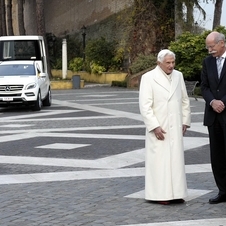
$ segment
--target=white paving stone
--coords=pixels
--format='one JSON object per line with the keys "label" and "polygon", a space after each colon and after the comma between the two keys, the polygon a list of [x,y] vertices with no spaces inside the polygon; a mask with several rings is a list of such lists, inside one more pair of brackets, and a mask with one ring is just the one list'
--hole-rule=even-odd
{"label": "white paving stone", "polygon": [[[0,175],[0,184],[4,184],[25,183],[43,182],[56,181],[63,181],[78,180],[101,179],[113,178],[134,177],[144,177],[145,173],[145,169],[142,167],[138,168],[134,168],[114,169],[102,169],[96,170],[76,171],[60,172],[46,173],[24,174],[16,174],[4,175]],[[200,169],[198,173],[207,172],[211,172],[210,167],[209,165],[205,164],[205,166],[199,165],[198,164],[199,167],[197,167],[197,165],[192,165],[186,166],[186,174],[187,172],[187,168],[189,168],[189,173],[197,173],[197,169],[198,168]],[[26,158],[30,165],[32,165],[32,159],[30,162],[30,158]],[[1,160],[1,155],[0,158]],[[43,161],[42,164],[43,166]]]}
{"label": "white paving stone", "polygon": [[226,224],[226,218],[217,218],[215,219],[207,219],[197,220],[179,221],[167,222],[157,223],[153,223],[141,224],[119,225],[122,226],[225,226]]}
{"label": "white paving stone", "polygon": [[70,143],[72,144],[68,143],[51,143],[53,144],[38,146],[34,148],[50,149],[54,149],[69,150],[83,147],[90,146],[90,144],[76,144]]}
{"label": "white paving stone", "polygon": [[5,125],[1,125],[0,127],[7,128],[14,128],[29,127],[35,125],[33,124],[9,124]]}
{"label": "white paving stone", "polygon": [[[189,201],[193,199],[195,199],[199,197],[207,194],[213,191],[211,190],[206,190],[192,189],[188,189],[188,197],[185,198],[185,201]],[[127,196],[124,197],[128,198],[133,198],[144,199],[145,197],[145,190],[141,190],[141,191],[131,194]]]}

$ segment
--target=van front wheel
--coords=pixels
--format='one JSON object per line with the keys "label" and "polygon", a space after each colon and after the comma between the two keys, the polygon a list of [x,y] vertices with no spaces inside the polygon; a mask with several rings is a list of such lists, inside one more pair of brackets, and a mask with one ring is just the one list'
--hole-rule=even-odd
{"label": "van front wheel", "polygon": [[46,97],[43,101],[43,106],[51,106],[52,100],[51,90],[49,87],[48,93]]}
{"label": "van front wheel", "polygon": [[37,101],[36,99],[35,104],[33,108],[33,111],[40,111],[42,107],[42,103],[41,96],[40,90],[37,96]]}

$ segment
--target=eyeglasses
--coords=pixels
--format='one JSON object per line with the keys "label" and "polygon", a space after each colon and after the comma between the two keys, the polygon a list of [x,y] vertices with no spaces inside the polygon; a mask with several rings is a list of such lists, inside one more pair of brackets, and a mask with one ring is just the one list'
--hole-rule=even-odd
{"label": "eyeglasses", "polygon": [[213,45],[209,46],[206,46],[206,49],[211,49],[209,48],[213,49],[220,41],[219,41]]}

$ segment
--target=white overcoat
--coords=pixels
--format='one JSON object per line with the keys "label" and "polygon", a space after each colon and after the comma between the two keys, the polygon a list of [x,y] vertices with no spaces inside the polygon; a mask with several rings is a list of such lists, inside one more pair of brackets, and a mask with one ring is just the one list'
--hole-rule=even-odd
{"label": "white overcoat", "polygon": [[[182,73],[176,70],[173,70],[171,80],[170,82],[159,66],[156,66],[156,68],[144,74],[141,79],[139,95],[139,103],[140,111],[146,127],[145,152],[145,199],[155,201],[179,199],[184,199],[187,195],[187,186],[185,173],[184,154],[182,124],[186,125],[190,128],[190,102],[187,93]],[[166,131],[165,138],[164,140],[158,140],[154,134],[153,129],[160,126]]]}

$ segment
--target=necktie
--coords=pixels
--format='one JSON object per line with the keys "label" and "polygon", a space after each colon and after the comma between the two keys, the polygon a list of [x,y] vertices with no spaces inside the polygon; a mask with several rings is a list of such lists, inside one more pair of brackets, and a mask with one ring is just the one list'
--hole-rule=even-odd
{"label": "necktie", "polygon": [[218,74],[218,78],[220,78],[220,76],[222,68],[222,63],[223,57],[219,57],[218,59],[217,57],[217,66]]}

